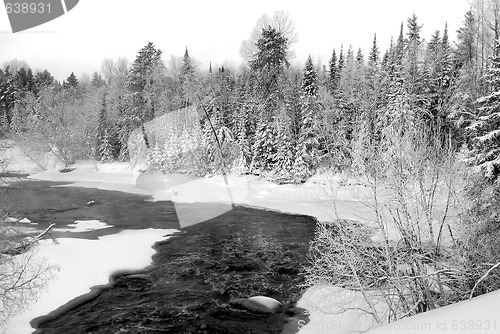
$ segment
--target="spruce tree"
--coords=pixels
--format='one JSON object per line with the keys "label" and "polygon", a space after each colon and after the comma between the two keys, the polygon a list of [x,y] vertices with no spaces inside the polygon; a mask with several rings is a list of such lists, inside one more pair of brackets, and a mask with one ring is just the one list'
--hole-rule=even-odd
{"label": "spruce tree", "polygon": [[333,95],[337,87],[338,81],[338,75],[337,58],[335,48],[332,53],[332,55],[329,61],[329,85],[330,91]]}
{"label": "spruce tree", "polygon": [[291,121],[286,112],[285,109],[277,120],[276,129],[276,137],[277,151],[274,159],[276,162],[273,169],[274,173],[282,180],[282,182],[290,180],[292,177],[292,171],[294,163],[294,152],[295,144],[293,138],[291,126]]}
{"label": "spruce tree", "polygon": [[368,60],[368,65],[371,67],[373,67],[377,65],[379,60],[379,50],[377,45],[376,34],[374,36],[372,47],[370,51],[369,57]]}
{"label": "spruce tree", "polygon": [[446,23],[443,35],[441,46],[440,63],[440,67],[441,71],[439,81],[441,90],[446,90],[450,86],[453,74],[453,59],[448,37],[448,29]]}
{"label": "spruce tree", "polygon": [[192,104],[196,100],[197,88],[197,80],[195,68],[192,64],[191,59],[189,55],[188,49],[186,48],[183,58],[180,76],[181,92],[183,101],[181,106],[186,107]]}
{"label": "spruce tree", "polygon": [[362,52],[361,48],[358,48],[358,51],[356,57],[356,61],[358,66],[362,66],[364,63],[364,56]]}
{"label": "spruce tree", "polygon": [[79,83],[74,73],[72,72],[69,77],[68,77],[63,85],[63,87],[69,88],[71,87],[76,89],[77,88],[78,88]]}
{"label": "spruce tree", "polygon": [[338,77],[339,79],[342,71],[343,71],[344,67],[344,58],[343,49],[343,45],[341,45],[340,54],[339,53],[338,68]]}
{"label": "spruce tree", "polygon": [[500,41],[496,40],[494,52],[485,77],[488,88],[488,94],[478,98],[476,102],[478,106],[478,114],[476,118],[468,128],[473,137],[473,146],[469,153],[468,164],[479,167],[483,172],[486,178],[495,181],[500,173]]}
{"label": "spruce tree", "polygon": [[301,88],[301,125],[293,169],[295,182],[302,182],[315,173],[317,167],[319,163],[318,151],[319,147],[317,136],[317,127],[316,120],[319,107],[317,97],[318,91],[317,80],[317,76],[314,69],[311,57],[308,57],[303,72],[303,82]]}

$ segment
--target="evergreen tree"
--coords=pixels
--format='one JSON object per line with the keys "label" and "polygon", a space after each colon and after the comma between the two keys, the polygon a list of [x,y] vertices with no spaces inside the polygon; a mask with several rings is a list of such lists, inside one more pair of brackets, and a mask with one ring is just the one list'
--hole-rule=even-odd
{"label": "evergreen tree", "polygon": [[0,83],[0,112],[2,123],[4,126],[4,131],[7,131],[8,126],[10,126],[12,117],[12,111],[14,107],[16,99],[15,96],[16,92],[14,80],[14,76],[11,72],[9,66],[7,66],[4,71]]}
{"label": "evergreen tree", "polygon": [[162,51],[156,48],[152,42],[148,42],[139,52],[127,76],[125,85],[129,92],[128,97],[130,101],[129,108],[123,116],[122,125],[121,147],[122,151],[120,155],[125,158],[127,149],[128,135],[136,128],[141,127],[143,138],[146,145],[149,149],[149,140],[145,130],[144,123],[154,118],[155,114],[154,95],[155,97],[155,85],[157,72],[163,70],[163,64],[161,60]]}
{"label": "evergreen tree", "polygon": [[476,36],[475,32],[476,28],[476,24],[474,14],[470,9],[465,15],[465,19],[463,25],[457,32],[457,49],[456,51],[457,67],[461,67],[465,64],[472,64],[476,53]]}
{"label": "evergreen tree", "polygon": [[276,129],[276,138],[277,150],[274,159],[276,162],[273,168],[274,172],[282,182],[289,181],[292,177],[292,172],[294,164],[294,156],[295,144],[293,137],[291,126],[291,121],[285,110],[277,120]]}
{"label": "evergreen tree", "polygon": [[379,57],[379,50],[377,45],[376,34],[374,34],[373,44],[372,45],[369,56],[368,61],[368,65],[371,67],[376,66],[377,63],[378,65]]}
{"label": "evergreen tree", "polygon": [[473,137],[473,146],[469,154],[468,164],[477,166],[482,170],[486,178],[495,181],[500,173],[500,41],[496,40],[494,53],[486,74],[486,80],[489,93],[477,99],[478,109],[479,113],[476,118],[468,128]]}
{"label": "evergreen tree", "polygon": [[318,151],[319,147],[317,136],[317,127],[316,120],[319,107],[317,97],[318,91],[317,80],[317,76],[314,70],[313,64],[310,55],[306,62],[303,74],[303,81],[301,89],[301,125],[293,169],[295,182],[302,182],[315,173],[317,167],[319,163]]}
{"label": "evergreen tree", "polygon": [[64,80],[63,87],[68,88],[72,88],[77,89],[79,85],[79,83],[73,71],[65,81]]}
{"label": "evergreen tree", "polygon": [[198,91],[196,71],[191,61],[187,47],[186,49],[183,58],[180,76],[181,92],[181,96],[183,101],[182,106],[186,107],[190,105],[197,100],[197,95]]}
{"label": "evergreen tree", "polygon": [[442,91],[448,89],[450,86],[453,74],[453,70],[454,64],[453,57],[450,46],[448,38],[448,29],[446,23],[443,35],[441,47],[440,62],[440,66],[441,72],[439,78],[439,85]]}
{"label": "evergreen tree", "polygon": [[35,92],[37,94],[38,94],[44,89],[47,87],[51,86],[54,82],[54,78],[50,73],[49,71],[45,69],[44,71],[40,72],[37,73],[34,78]]}
{"label": "evergreen tree", "polygon": [[277,115],[277,111],[281,109],[284,101],[285,72],[289,68],[288,53],[288,40],[281,32],[270,26],[262,30],[261,36],[257,42],[257,52],[251,60],[250,67],[252,71],[256,76],[258,88],[257,93],[259,108],[255,137],[252,147],[253,156],[251,166],[260,169],[272,169],[275,162],[275,155],[277,150],[275,120]]}
{"label": "evergreen tree", "polygon": [[107,116],[106,96],[104,93],[103,96],[101,106],[98,117],[98,126],[96,131],[97,147],[98,159],[102,162],[109,162],[113,160],[114,156],[111,131]]}
{"label": "evergreen tree", "polygon": [[251,165],[251,171],[258,170],[262,171],[270,170],[274,167],[277,150],[276,130],[274,124],[258,119],[254,142],[252,148],[253,157]]}
{"label": "evergreen tree", "polygon": [[364,63],[364,56],[362,52],[361,48],[359,48],[356,56],[356,61],[358,66],[362,66]]}
{"label": "evergreen tree", "polygon": [[337,58],[335,48],[332,53],[332,55],[329,61],[329,85],[330,91],[333,95],[337,87],[338,81],[338,75]]}
{"label": "evergreen tree", "polygon": [[339,79],[342,71],[343,71],[344,67],[344,58],[343,49],[343,45],[341,45],[340,54],[339,53],[338,68],[338,75]]}

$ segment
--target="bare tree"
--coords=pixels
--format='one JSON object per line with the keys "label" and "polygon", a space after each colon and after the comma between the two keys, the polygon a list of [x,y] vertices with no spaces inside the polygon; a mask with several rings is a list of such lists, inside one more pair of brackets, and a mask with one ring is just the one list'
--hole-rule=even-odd
{"label": "bare tree", "polygon": [[36,237],[29,237],[15,224],[13,219],[7,219],[9,216],[6,205],[9,196],[4,192],[4,186],[10,182],[0,175],[0,193],[0,301],[0,324],[4,323],[7,318],[16,314],[28,306],[33,301],[35,296],[51,277],[51,273],[53,268],[46,263],[35,257],[35,253],[31,246],[43,237],[54,225],[51,225],[48,229],[41,233]]}

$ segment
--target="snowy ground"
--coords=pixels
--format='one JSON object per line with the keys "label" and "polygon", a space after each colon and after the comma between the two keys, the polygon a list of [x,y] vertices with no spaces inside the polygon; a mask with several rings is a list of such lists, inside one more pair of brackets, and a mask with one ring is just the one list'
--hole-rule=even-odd
{"label": "snowy ground", "polygon": [[[109,283],[109,277],[114,273],[120,271],[130,271],[143,269],[152,263],[151,258],[155,252],[151,246],[156,242],[164,239],[168,235],[173,234],[176,230],[147,229],[148,230],[125,230],[116,234],[101,237],[97,240],[92,240],[72,238],[58,238],[56,243],[49,239],[41,241],[35,250],[35,259],[46,262],[57,267],[54,271],[54,278],[48,282],[47,286],[39,295],[30,308],[10,319],[0,331],[4,334],[21,334],[34,332],[29,323],[34,318],[45,315],[77,297],[89,293],[92,287]],[[79,221],[73,232],[88,231],[96,228],[102,228],[102,224],[96,226],[96,221],[90,221],[88,225],[83,221]]]}
{"label": "snowy ground", "polygon": [[[74,166],[75,170],[69,173],[61,173],[54,169],[32,175],[33,179],[70,182],[75,186],[114,190],[153,196],[154,200],[172,200],[176,203],[209,202],[218,202],[221,206],[212,212],[182,212],[182,206],[176,206],[178,216],[182,227],[202,222],[230,210],[233,203],[297,214],[307,214],[322,220],[330,221],[336,218],[353,219],[371,224],[373,214],[364,203],[370,199],[370,190],[362,186],[345,184],[346,178],[341,176],[323,175],[317,176],[302,185],[278,185],[270,183],[253,176],[231,176],[227,178],[229,190],[222,175],[209,178],[192,178],[181,175],[162,175],[142,174],[136,169],[132,171],[126,163],[95,164],[91,162],[80,162]],[[493,314],[493,304],[498,305],[500,301],[500,294],[496,292],[491,294],[429,312],[391,324],[387,327],[377,330],[376,333],[405,332],[406,328],[415,329],[413,333],[457,333],[472,332],[491,333],[500,332],[500,314]],[[307,290],[299,302],[299,306],[306,308],[310,313],[310,322],[305,326],[299,323],[300,333],[362,333],[374,325],[373,319],[360,309],[366,309],[361,297],[353,292],[332,287],[315,287]],[[455,323],[454,320],[474,320],[475,331],[464,330],[463,323]],[[124,237],[126,233],[101,238],[99,242],[105,242]],[[414,326],[427,323],[431,324],[431,330],[427,330],[425,326],[418,328]],[[95,264],[91,262],[81,267],[88,268]],[[441,318],[447,321],[444,325],[438,322]],[[158,236],[167,232],[158,232]]]}

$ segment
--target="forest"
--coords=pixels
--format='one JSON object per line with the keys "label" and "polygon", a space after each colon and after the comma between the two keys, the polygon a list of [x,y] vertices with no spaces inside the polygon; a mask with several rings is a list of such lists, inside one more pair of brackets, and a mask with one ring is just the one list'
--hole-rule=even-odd
{"label": "forest", "polygon": [[[390,185],[398,204],[388,209],[402,236],[403,244],[376,254],[358,251],[364,237],[339,222],[340,239],[328,233],[329,227],[323,226],[312,246],[311,256],[313,264],[308,277],[311,284],[324,280],[335,284],[353,282],[359,288],[387,284],[398,291],[403,301],[408,287],[414,298],[394,313],[394,317],[417,313],[499,288],[500,221],[500,1],[476,1],[464,16],[462,25],[457,32],[448,31],[446,23],[429,36],[421,36],[422,24],[415,14],[404,21],[387,49],[380,49],[375,34],[368,54],[348,44],[334,47],[326,65],[315,64],[310,56],[301,69],[290,65],[295,37],[292,20],[280,11],[257,22],[256,31],[242,46],[243,64],[235,69],[230,66],[199,68],[186,47],[183,57],[163,59],[163,52],[151,42],[140,48],[134,61],[105,59],[100,70],[84,80],[73,73],[60,83],[46,70],[35,73],[25,64],[7,63],[0,72],[0,137],[13,138],[35,157],[38,152],[52,152],[69,166],[77,160],[94,158],[104,163],[116,160],[129,160],[130,134],[139,132],[148,150],[147,159],[151,170],[163,172],[181,172],[199,176],[228,173],[259,175],[272,182],[301,184],[320,170],[351,173],[365,179],[376,196],[381,184]],[[352,262],[338,257],[334,265],[323,262],[325,251],[321,242],[342,244]],[[161,117],[172,122],[162,140],[145,125]],[[453,203],[464,210],[459,217],[464,238],[447,222]],[[437,273],[441,293],[436,295],[430,286],[434,281],[420,275],[431,262]],[[195,110],[199,118],[186,123],[170,116],[179,110]],[[408,283],[406,274],[392,267],[393,262],[408,263],[413,279]],[[388,283],[377,281],[374,277],[398,277]],[[386,265],[370,269],[370,264],[381,259]],[[453,242],[445,248],[442,241],[446,233]],[[436,207],[444,201],[445,209],[438,213]],[[358,243],[357,254],[347,246]]]}

